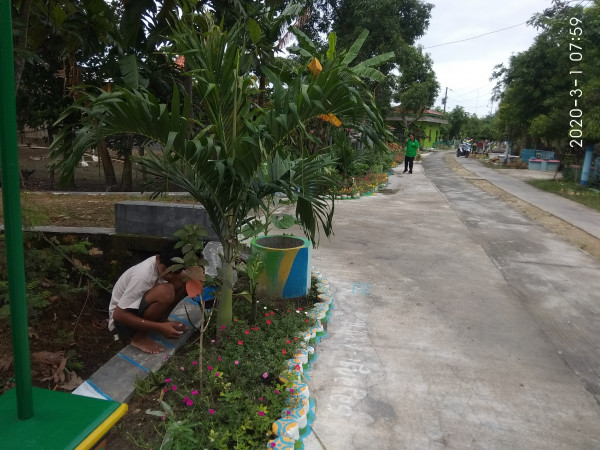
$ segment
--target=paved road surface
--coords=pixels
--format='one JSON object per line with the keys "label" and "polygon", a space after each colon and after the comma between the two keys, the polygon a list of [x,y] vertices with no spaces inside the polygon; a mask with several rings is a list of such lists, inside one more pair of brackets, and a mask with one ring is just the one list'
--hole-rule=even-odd
{"label": "paved road surface", "polygon": [[336,203],[334,238],[323,241],[313,255],[313,263],[327,279],[336,300],[328,330],[329,336],[317,346],[318,359],[311,372],[311,393],[318,401],[313,432],[305,441],[306,450],[402,449],[600,449],[600,262],[452,172],[443,162],[443,153],[433,153],[409,175],[396,171],[385,194]]}

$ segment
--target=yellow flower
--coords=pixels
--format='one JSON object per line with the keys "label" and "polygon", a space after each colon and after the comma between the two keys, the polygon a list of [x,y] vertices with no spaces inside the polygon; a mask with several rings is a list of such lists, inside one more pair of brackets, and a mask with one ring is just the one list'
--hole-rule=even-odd
{"label": "yellow flower", "polygon": [[322,66],[319,61],[316,57],[312,59],[308,65],[309,70],[311,71],[314,76],[318,76],[321,72],[322,70]]}

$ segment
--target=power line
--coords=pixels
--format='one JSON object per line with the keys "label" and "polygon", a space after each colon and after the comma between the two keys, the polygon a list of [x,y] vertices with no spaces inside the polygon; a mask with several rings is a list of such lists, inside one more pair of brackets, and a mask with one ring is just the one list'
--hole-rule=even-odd
{"label": "power line", "polygon": [[511,29],[523,25],[527,23],[527,21],[516,25],[496,30],[486,33],[469,38],[466,39],[449,42],[426,47],[423,49],[429,49],[442,46],[458,43],[476,39],[481,37],[499,32]]}

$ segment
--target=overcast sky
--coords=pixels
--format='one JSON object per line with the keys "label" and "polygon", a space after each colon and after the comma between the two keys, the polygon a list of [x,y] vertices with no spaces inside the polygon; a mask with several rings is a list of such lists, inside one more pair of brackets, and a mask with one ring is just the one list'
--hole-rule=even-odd
{"label": "overcast sky", "polygon": [[[489,81],[495,65],[503,63],[507,66],[510,56],[528,49],[538,33],[536,29],[525,24],[534,13],[540,12],[552,5],[550,0],[424,0],[435,5],[431,14],[430,24],[425,36],[418,41],[432,57],[434,70],[441,87],[435,106],[443,107],[441,101],[448,87],[448,97],[446,111],[452,110],[455,106],[460,105],[468,112],[484,116],[497,109],[497,105],[490,102],[491,92],[495,82]],[[513,28],[479,37],[477,36],[503,29],[509,27]],[[468,39],[463,42],[441,45],[446,43]]]}

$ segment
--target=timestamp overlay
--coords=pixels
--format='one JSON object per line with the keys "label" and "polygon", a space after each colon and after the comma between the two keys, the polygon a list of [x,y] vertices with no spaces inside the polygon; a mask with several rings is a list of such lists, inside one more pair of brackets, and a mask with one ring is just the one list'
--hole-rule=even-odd
{"label": "timestamp overlay", "polygon": [[571,149],[583,149],[583,117],[584,113],[581,108],[584,93],[581,88],[583,77],[583,73],[579,64],[583,59],[585,50],[582,45],[583,28],[581,19],[577,17],[571,17],[569,20],[569,34],[571,38],[569,44],[569,58],[572,64],[569,73],[572,84],[570,91],[569,91],[571,102],[569,106],[569,130],[568,134],[569,140],[569,145]]}

